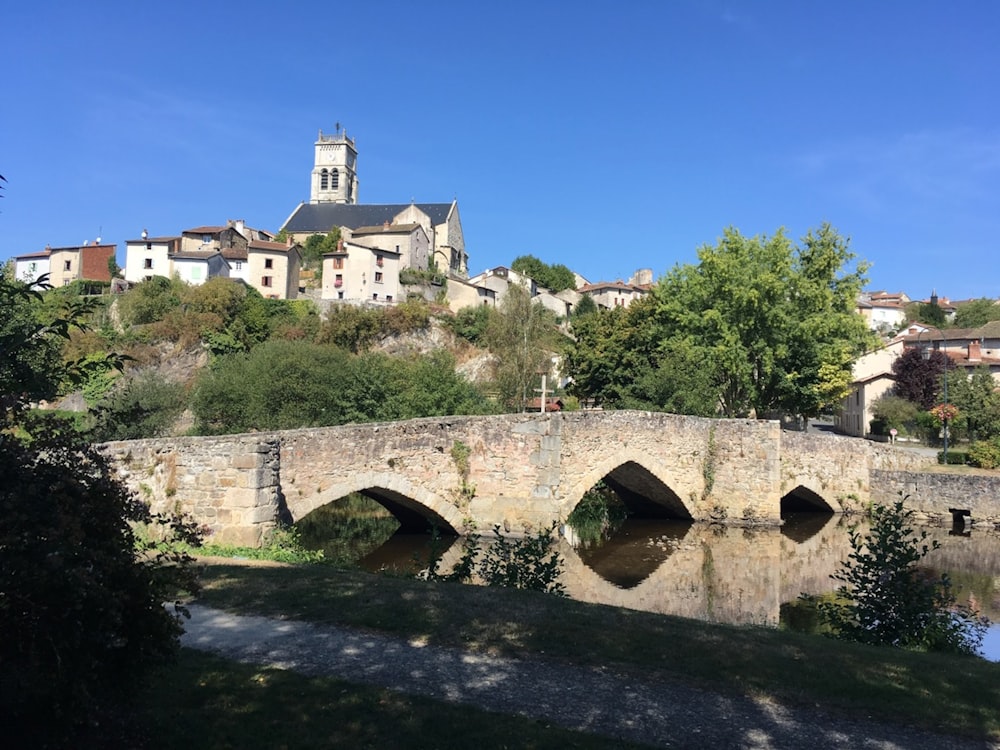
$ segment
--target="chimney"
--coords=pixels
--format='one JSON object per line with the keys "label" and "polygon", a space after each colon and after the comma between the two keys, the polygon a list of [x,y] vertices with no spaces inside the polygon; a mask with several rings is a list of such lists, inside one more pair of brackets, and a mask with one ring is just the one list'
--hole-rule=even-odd
{"label": "chimney", "polygon": [[344,244],[343,239],[338,239],[337,246],[337,250],[338,254],[343,252]]}
{"label": "chimney", "polygon": [[981,362],[981,341],[970,341],[968,344],[968,362]]}

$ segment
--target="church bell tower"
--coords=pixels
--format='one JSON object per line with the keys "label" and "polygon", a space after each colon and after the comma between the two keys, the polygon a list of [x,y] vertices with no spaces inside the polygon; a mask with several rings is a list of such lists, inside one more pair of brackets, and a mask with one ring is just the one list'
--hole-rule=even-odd
{"label": "church bell tower", "polygon": [[326,135],[320,130],[315,146],[314,167],[312,171],[310,200],[311,204],[326,203],[356,204],[358,187],[356,168],[357,153],[354,140],[348,137],[338,122],[335,135]]}

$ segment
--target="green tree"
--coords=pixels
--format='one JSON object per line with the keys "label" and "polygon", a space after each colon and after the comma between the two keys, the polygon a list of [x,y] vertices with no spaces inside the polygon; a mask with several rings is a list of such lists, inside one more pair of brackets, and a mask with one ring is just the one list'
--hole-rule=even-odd
{"label": "green tree", "polygon": [[182,384],[169,381],[156,371],[151,370],[128,378],[117,388],[110,393],[97,409],[96,423],[91,436],[96,442],[152,438],[165,435],[186,406],[186,390]]}
{"label": "green tree", "polygon": [[1000,320],[1000,304],[995,300],[987,298],[980,298],[963,304],[957,307],[953,323],[956,328],[976,328],[995,320]]}
{"label": "green tree", "polygon": [[871,530],[864,536],[855,528],[850,531],[851,552],[842,566],[832,577],[841,583],[835,600],[820,602],[818,611],[836,637],[862,643],[925,651],[945,651],[970,654],[977,653],[989,622],[967,607],[956,603],[948,577],[930,578],[916,566],[939,543],[926,544],[927,532],[916,534],[909,525],[912,512],[906,509],[902,500],[888,506],[874,505],[871,512]]}
{"label": "green tree", "polygon": [[30,308],[41,296],[23,284],[0,279],[0,320],[19,322],[0,333],[3,380],[0,387],[0,555],[0,687],[7,736],[33,739],[33,746],[81,746],[92,726],[101,725],[101,745],[122,745],[113,728],[130,691],[152,667],[175,652],[181,628],[177,616],[162,606],[180,591],[196,588],[188,556],[159,551],[138,541],[133,524],[147,523],[166,529],[165,538],[198,541],[192,530],[178,519],[153,516],[115,476],[106,456],[81,439],[72,427],[59,418],[42,417],[28,408],[34,393],[53,391],[64,373],[60,368],[49,373],[50,383],[34,368],[79,321],[82,306],[65,317],[42,324],[31,321]]}
{"label": "green tree", "polygon": [[[623,398],[654,369],[669,374],[672,359],[696,363],[701,372],[685,384],[683,398],[672,401],[702,411],[711,403],[728,418],[781,412],[811,416],[843,397],[850,389],[852,360],[873,344],[873,335],[853,309],[864,282],[864,265],[849,269],[853,257],[846,241],[828,224],[808,233],[798,248],[780,231],[773,236],[744,237],[736,229],[727,229],[718,245],[701,247],[698,264],[678,266],[662,278],[645,300],[630,306],[617,332],[622,339],[601,351],[597,336],[578,334],[578,342],[567,359],[577,395],[594,398],[592,373],[605,373],[595,384],[618,382],[617,393],[609,394],[612,402]],[[646,400],[657,390],[647,382],[640,390]],[[664,397],[675,391],[660,389]],[[580,372],[583,363],[590,372]]]}
{"label": "green tree", "polygon": [[568,289],[576,289],[576,278],[572,271],[563,264],[549,265],[531,255],[523,255],[515,259],[511,265],[512,270],[533,280],[538,284],[554,293]]}
{"label": "green tree", "polygon": [[988,367],[980,365],[968,377],[957,369],[947,373],[950,401],[959,408],[958,426],[972,440],[988,440],[1000,436],[1000,394],[997,390],[995,381]]}
{"label": "green tree", "polygon": [[597,312],[598,308],[597,305],[591,296],[586,294],[581,297],[579,302],[575,305],[572,311],[572,316],[575,318],[591,314]]}
{"label": "green tree", "polygon": [[916,313],[917,321],[938,328],[944,328],[947,324],[947,318],[943,309],[936,303],[925,303],[921,302],[917,304]]}
{"label": "green tree", "polygon": [[496,356],[495,379],[501,401],[505,407],[513,411],[523,411],[526,407],[528,400],[534,396],[534,389],[539,381],[539,371],[547,368],[550,355],[546,345],[550,330],[556,326],[552,314],[539,304],[533,303],[527,291],[517,285],[511,285],[496,312],[490,319],[486,334],[486,341],[490,350]]}

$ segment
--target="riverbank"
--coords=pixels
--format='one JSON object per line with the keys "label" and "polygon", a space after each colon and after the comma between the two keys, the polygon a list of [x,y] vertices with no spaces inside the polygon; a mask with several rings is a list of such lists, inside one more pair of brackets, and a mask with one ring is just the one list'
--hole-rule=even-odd
{"label": "riverbank", "polygon": [[309,622],[395,639],[425,648],[459,649],[481,657],[552,661],[586,670],[607,670],[634,682],[678,681],[688,688],[758,705],[775,705],[782,711],[823,711],[846,721],[863,720],[919,727],[922,731],[964,737],[966,747],[990,747],[1000,741],[1000,666],[977,659],[869,648],[776,629],[728,626],[578,602],[525,592],[413,581],[316,566],[265,568],[213,565],[205,569],[206,588],[198,604],[237,613],[282,618],[290,629],[292,621]]}

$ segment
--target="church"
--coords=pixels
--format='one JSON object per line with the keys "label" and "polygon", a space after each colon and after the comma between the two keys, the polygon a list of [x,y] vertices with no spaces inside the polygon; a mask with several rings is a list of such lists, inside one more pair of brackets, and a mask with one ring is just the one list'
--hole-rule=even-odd
{"label": "church", "polygon": [[300,204],[284,223],[282,230],[297,243],[304,243],[311,235],[327,233],[339,227],[344,245],[399,255],[401,267],[426,269],[431,265],[453,277],[466,278],[468,274],[468,261],[457,203],[364,204],[358,203],[357,151],[354,140],[339,125],[333,135],[320,131],[315,145],[309,202]]}

